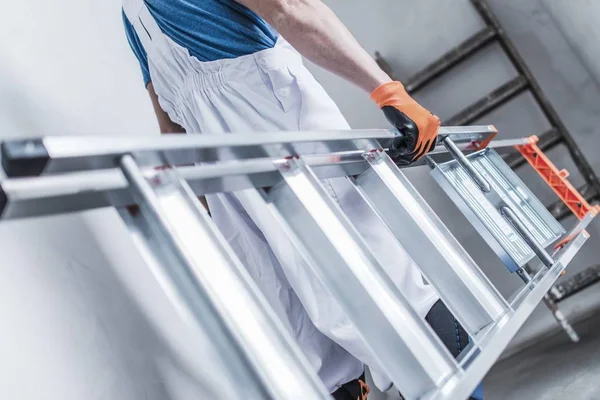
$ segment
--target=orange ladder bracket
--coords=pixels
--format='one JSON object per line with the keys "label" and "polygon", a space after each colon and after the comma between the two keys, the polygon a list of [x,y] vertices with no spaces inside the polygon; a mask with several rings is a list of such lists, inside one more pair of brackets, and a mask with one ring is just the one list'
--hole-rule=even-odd
{"label": "orange ladder bracket", "polygon": [[515,146],[515,147],[557,195],[579,220],[583,219],[590,212],[595,216],[600,213],[600,206],[591,206],[579,192],[568,180],[569,173],[565,170],[559,170],[537,145],[539,138],[536,136],[531,136],[528,140],[527,144]]}

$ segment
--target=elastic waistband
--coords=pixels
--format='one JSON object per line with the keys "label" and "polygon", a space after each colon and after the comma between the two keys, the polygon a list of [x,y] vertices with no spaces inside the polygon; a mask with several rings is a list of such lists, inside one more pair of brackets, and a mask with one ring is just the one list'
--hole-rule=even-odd
{"label": "elastic waistband", "polygon": [[197,59],[191,58],[194,73],[187,74],[186,80],[197,88],[201,89],[205,88],[222,86],[228,82],[233,80],[240,79],[249,69],[258,68],[266,71],[275,70],[287,65],[294,64],[302,64],[302,58],[298,52],[286,41],[280,37],[273,48],[260,51],[252,54],[246,55],[231,59],[227,59],[205,62],[198,61]]}

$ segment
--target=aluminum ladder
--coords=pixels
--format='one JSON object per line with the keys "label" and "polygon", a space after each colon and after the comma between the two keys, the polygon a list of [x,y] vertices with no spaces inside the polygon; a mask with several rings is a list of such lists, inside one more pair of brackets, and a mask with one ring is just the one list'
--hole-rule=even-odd
{"label": "aluminum ladder", "polygon": [[[402,138],[393,130],[362,130],[331,132],[288,132],[227,135],[169,135],[150,139],[95,137],[46,137],[2,142],[2,165],[8,178],[0,183],[0,218],[6,220],[110,207],[118,209],[138,248],[173,303],[189,321],[204,332],[227,367],[222,384],[231,385],[238,398],[263,399],[313,399],[329,399],[329,394],[301,353],[199,201],[197,196],[246,189],[265,206],[260,223],[277,224],[293,243],[312,270],[348,314],[391,380],[407,399],[466,399],[589,237],[585,228],[598,212],[592,209],[565,237],[553,255],[545,249],[563,234],[562,228],[510,170],[496,151],[529,144],[530,139],[492,140],[497,132],[492,126],[442,128],[436,149],[426,158],[433,175],[509,269],[523,278],[524,286],[509,299],[503,297],[414,188],[393,160]],[[473,340],[456,361],[426,323],[418,317],[363,239],[360,231],[322,184],[322,178],[347,177],[357,194],[390,237],[391,244],[405,250]],[[536,256],[542,263],[530,276],[522,267]]]}
{"label": "aluminum ladder", "polygon": [[[600,180],[560,117],[550,102],[517,48],[506,32],[487,0],[470,0],[486,26],[406,80],[405,85],[408,92],[412,95],[429,85],[449,71],[468,61],[472,56],[496,42],[519,74],[515,78],[503,84],[444,122],[451,125],[466,125],[475,123],[486,115],[528,91],[551,127],[546,132],[540,132],[538,146],[542,151],[547,152],[559,146],[564,146],[585,183],[576,190],[581,194],[576,203],[588,204],[600,200]],[[599,268],[596,264],[553,287],[545,298],[544,302],[558,323],[573,342],[579,342],[579,337],[564,314],[559,309],[558,303],[600,281]],[[561,199],[547,206],[553,215],[560,221],[574,215],[580,218],[582,214]],[[531,162],[520,150],[505,155],[506,162],[514,171]],[[393,77],[394,71],[381,54],[376,51],[375,58],[380,67]],[[556,192],[560,198],[562,193]]]}

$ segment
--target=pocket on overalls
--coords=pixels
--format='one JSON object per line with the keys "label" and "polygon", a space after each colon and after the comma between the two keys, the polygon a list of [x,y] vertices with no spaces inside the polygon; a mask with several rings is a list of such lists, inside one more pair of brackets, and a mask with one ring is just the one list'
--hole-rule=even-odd
{"label": "pocket on overalls", "polygon": [[265,83],[267,87],[272,93],[274,99],[284,113],[294,112],[301,105],[301,97],[298,89],[298,85],[296,77],[291,72],[287,66],[282,66],[274,69],[262,68],[265,75]]}

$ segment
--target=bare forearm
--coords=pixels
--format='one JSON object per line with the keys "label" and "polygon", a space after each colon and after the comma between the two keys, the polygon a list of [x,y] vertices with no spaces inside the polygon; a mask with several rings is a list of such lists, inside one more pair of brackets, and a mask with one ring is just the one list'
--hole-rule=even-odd
{"label": "bare forearm", "polygon": [[364,50],[345,26],[329,8],[319,0],[239,0],[264,18],[276,28],[302,55],[316,64],[350,81],[369,92],[384,83],[391,81],[390,77],[382,71],[370,55]]}

